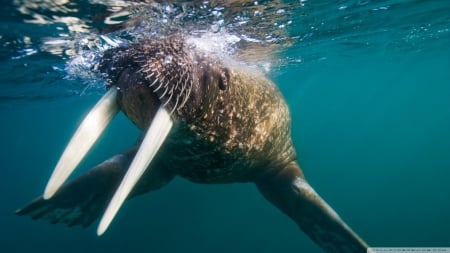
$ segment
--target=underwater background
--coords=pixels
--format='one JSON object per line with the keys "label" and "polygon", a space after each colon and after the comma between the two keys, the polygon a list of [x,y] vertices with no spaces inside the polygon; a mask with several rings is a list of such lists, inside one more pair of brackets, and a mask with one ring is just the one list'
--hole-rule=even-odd
{"label": "underwater background", "polygon": [[[361,237],[374,247],[450,247],[450,1],[442,0],[428,1],[399,0],[383,1],[321,1],[303,0],[278,3],[262,11],[269,20],[278,19],[272,30],[263,32],[279,34],[277,42],[260,40],[260,45],[277,45],[276,58],[260,63],[284,94],[292,115],[292,135],[300,163],[308,180],[317,191]],[[252,184],[200,185],[178,178],[162,189],[129,201],[121,209],[108,231],[101,237],[95,236],[96,223],[87,229],[69,228],[14,215],[14,211],[42,193],[53,168],[69,139],[84,116],[102,95],[104,83],[86,70],[105,43],[98,42],[99,34],[112,34],[112,38],[135,39],[156,23],[108,31],[107,25],[122,24],[143,12],[146,19],[153,14],[144,4],[132,8],[124,1],[90,1],[2,0],[0,20],[0,155],[1,161],[0,252],[310,252],[322,252],[291,220],[266,201]],[[253,5],[271,5],[273,1],[251,2],[226,15],[227,7],[204,11],[202,4],[189,10],[187,21],[215,29],[217,24],[242,39],[258,37],[249,27],[235,25],[255,22]],[[78,173],[85,171],[102,161],[132,145],[140,133],[121,113],[79,167]],[[158,8],[177,12],[177,4],[162,3]],[[121,15],[111,16],[124,10],[133,10]]]}

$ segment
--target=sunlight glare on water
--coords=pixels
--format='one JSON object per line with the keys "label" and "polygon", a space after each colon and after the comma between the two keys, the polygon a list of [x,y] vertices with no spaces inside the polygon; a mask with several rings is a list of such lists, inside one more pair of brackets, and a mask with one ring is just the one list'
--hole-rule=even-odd
{"label": "sunlight glare on water", "polygon": [[[26,23],[36,27],[45,28],[47,35],[34,38],[28,36],[23,39],[26,47],[16,52],[16,59],[34,54],[42,55],[48,53],[58,56],[67,61],[65,68],[69,78],[88,84],[84,87],[80,87],[80,90],[99,88],[98,80],[90,73],[90,69],[104,50],[120,44],[129,43],[151,36],[164,36],[177,32],[188,35],[198,48],[224,56],[241,55],[243,59],[255,65],[263,66],[266,71],[270,70],[268,66],[272,65],[273,58],[268,58],[268,47],[275,52],[276,48],[281,49],[280,45],[286,44],[289,39],[287,29],[292,22],[289,17],[300,5],[294,2],[281,5],[260,3],[256,1],[248,1],[244,5],[237,3],[210,3],[206,1],[187,1],[180,4],[166,3],[149,3],[122,1],[92,1],[89,6],[82,2],[64,1],[53,1],[15,0],[14,4]],[[119,41],[114,46],[110,41]],[[285,10],[290,9],[289,15]]]}

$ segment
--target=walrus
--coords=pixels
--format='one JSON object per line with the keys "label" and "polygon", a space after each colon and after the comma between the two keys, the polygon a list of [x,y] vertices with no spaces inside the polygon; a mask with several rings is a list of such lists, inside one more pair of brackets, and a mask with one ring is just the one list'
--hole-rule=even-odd
{"label": "walrus", "polygon": [[[277,86],[259,71],[222,60],[203,52],[181,35],[175,35],[162,38],[148,38],[141,41],[107,50],[95,69],[107,78],[107,91],[82,122],[61,157],[48,183],[43,195],[15,213],[66,225],[87,227],[103,214],[97,231],[98,235],[103,234],[124,201],[160,188],[179,175],[193,182],[212,184],[241,182],[254,183],[265,198],[296,222],[303,231],[326,252],[366,252],[367,245],[309,185],[298,163],[291,137],[291,122],[288,108]],[[79,177],[65,183],[70,174],[114,116],[121,110],[144,134],[135,146],[105,161]]]}

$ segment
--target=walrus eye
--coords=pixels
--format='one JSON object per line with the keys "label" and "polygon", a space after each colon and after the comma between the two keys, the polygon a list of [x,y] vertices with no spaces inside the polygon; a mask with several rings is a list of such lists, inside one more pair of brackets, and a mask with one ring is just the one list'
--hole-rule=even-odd
{"label": "walrus eye", "polygon": [[229,77],[229,70],[226,68],[224,68],[220,70],[219,88],[222,90],[226,90],[228,87],[230,75]]}

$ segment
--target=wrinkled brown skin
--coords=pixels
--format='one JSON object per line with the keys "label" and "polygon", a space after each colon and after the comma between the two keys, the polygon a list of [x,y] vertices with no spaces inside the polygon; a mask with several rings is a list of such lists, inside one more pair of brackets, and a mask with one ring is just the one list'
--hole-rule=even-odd
{"label": "wrinkled brown skin", "polygon": [[[254,182],[265,198],[294,220],[305,233],[327,252],[366,252],[367,245],[350,229],[307,183],[298,164],[290,135],[290,114],[282,96],[273,83],[261,73],[241,67],[228,66],[216,59],[210,58],[185,43],[183,37],[174,36],[161,40],[150,40],[106,52],[98,69],[109,77],[109,88],[119,89],[118,103],[123,112],[143,131],[149,126],[158,107],[163,103],[171,113],[175,123],[167,139],[132,193],[131,197],[160,188],[177,175],[199,183],[217,183]],[[106,161],[80,177],[68,183],[50,200],[38,199],[18,211],[18,215],[28,215],[35,219],[46,219],[56,223],[87,226],[100,216],[127,169],[136,151],[135,147]],[[157,90],[149,84],[154,82],[149,66],[155,66],[159,76],[158,83],[166,83],[167,89],[179,92],[170,97],[164,88]],[[162,64],[167,55],[175,56],[170,64]],[[185,82],[188,75],[190,93],[180,85]],[[182,99],[186,99],[184,105],[179,104]],[[190,72],[184,76],[178,72]]]}

